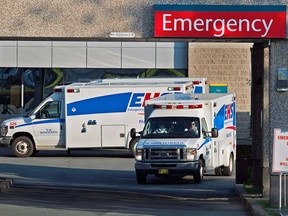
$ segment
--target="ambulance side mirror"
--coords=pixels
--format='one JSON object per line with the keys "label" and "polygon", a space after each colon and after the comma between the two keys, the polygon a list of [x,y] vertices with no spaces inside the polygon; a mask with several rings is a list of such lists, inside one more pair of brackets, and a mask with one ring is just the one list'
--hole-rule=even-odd
{"label": "ambulance side mirror", "polygon": [[134,128],[133,127],[130,131],[130,136],[133,140],[136,136],[136,129]]}
{"label": "ambulance side mirror", "polygon": [[212,128],[211,130],[211,134],[212,138],[217,138],[218,136],[218,129],[216,128]]}

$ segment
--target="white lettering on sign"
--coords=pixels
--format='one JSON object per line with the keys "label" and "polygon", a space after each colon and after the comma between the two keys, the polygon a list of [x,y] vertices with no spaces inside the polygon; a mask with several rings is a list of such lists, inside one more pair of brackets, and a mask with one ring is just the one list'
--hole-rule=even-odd
{"label": "white lettering on sign", "polygon": [[198,18],[194,20],[188,18],[182,19],[184,18],[171,18],[173,14],[163,14],[163,31],[172,31],[170,32],[179,31],[196,31],[198,32],[205,31],[209,32],[210,31],[214,32],[214,37],[222,37],[226,30],[233,32],[237,31],[241,32],[244,31],[248,32],[252,31],[255,32],[259,32],[263,31],[264,32],[260,37],[266,37],[271,27],[274,20],[271,19],[267,21],[264,19],[256,19],[252,20],[244,19],[227,19],[229,20],[221,19],[204,19]]}

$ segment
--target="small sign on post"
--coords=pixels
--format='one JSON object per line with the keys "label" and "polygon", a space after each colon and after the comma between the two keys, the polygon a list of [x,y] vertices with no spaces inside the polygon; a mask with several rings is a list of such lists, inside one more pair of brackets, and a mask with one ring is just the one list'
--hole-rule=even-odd
{"label": "small sign on post", "polygon": [[[280,215],[284,215],[282,213],[282,201],[283,201],[285,209],[287,205],[287,194],[286,177],[288,173],[288,130],[278,129],[274,129],[274,137],[273,152],[272,171],[275,172],[279,173],[279,209]],[[282,191],[282,175],[284,175],[284,188]],[[284,200],[282,200],[282,194],[284,195]]]}
{"label": "small sign on post", "polygon": [[288,172],[288,130],[279,129],[278,127],[278,129],[274,129],[274,137],[273,154],[272,171],[275,172],[279,173],[284,172]]}

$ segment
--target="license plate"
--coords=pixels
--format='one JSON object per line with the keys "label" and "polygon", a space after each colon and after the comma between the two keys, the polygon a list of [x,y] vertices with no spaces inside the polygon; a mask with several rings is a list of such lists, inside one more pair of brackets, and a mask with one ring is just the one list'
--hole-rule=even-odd
{"label": "license plate", "polygon": [[159,169],[158,172],[158,174],[162,175],[166,175],[169,174],[169,170],[167,169]]}

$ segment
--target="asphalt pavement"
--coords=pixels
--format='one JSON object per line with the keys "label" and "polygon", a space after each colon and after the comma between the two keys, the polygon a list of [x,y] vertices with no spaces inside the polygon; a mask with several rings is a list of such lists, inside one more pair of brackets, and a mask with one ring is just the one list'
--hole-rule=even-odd
{"label": "asphalt pavement", "polygon": [[[46,212],[50,212],[49,216],[54,215],[59,215],[61,211],[61,215],[81,215],[77,208],[73,209],[67,207],[64,201],[64,206],[57,206],[48,200],[53,200],[53,196],[57,196],[58,199],[61,198],[69,200],[69,196],[74,197],[73,202],[78,202],[74,205],[84,205],[84,209],[86,204],[90,202],[91,205],[90,207],[87,207],[87,211],[85,215],[90,215],[89,210],[92,206],[94,206],[91,202],[95,203],[95,211],[97,206],[97,214],[90,214],[93,215],[113,215],[113,207],[109,214],[107,212],[115,203],[130,202],[137,203],[139,204],[138,208],[143,210],[141,214],[133,214],[133,212],[137,212],[137,206],[131,205],[132,210],[124,210],[117,215],[121,214],[126,215],[164,215],[168,215],[169,211],[165,207],[161,208],[157,214],[153,214],[153,210],[151,209],[148,210],[141,206],[141,201],[136,198],[145,196],[149,201],[152,198],[147,189],[150,187],[144,186],[146,191],[142,191],[146,193],[141,193],[141,190],[137,191],[129,190],[129,182],[125,183],[126,188],[125,192],[121,191],[121,186],[115,183],[109,183],[109,185],[115,185],[115,187],[103,187],[102,182],[97,189],[95,189],[95,184],[94,186],[90,188],[89,187],[83,188],[80,183],[73,181],[75,183],[74,186],[79,185],[79,187],[72,188],[66,187],[62,184],[56,185],[54,187],[50,185],[45,186],[45,183],[42,182],[40,186],[34,185],[31,178],[29,179],[30,174],[26,173],[25,178],[22,178],[22,184],[15,184],[13,177],[4,178],[0,176],[0,193],[11,196],[11,198],[17,202],[15,206],[11,206],[10,202],[5,203],[5,198],[3,202],[3,195],[0,204],[0,212],[5,212],[5,209],[13,209],[13,216],[22,211],[26,209],[29,213],[29,209],[33,208],[33,212],[36,215],[45,215],[43,211],[46,207],[47,208],[52,205],[53,208]],[[243,185],[239,184],[235,186],[235,194],[239,196],[243,203],[249,210],[250,214],[256,216],[260,215],[262,216],[269,215],[256,203],[256,199],[262,198],[260,197],[254,197],[249,194],[245,192]],[[153,197],[159,204],[159,200],[163,201],[163,206],[168,205],[169,207],[173,206],[173,202],[169,202],[168,200],[176,201],[181,199],[184,200],[192,200],[197,203],[197,199],[190,199],[188,195],[181,197],[173,196],[173,195],[170,190],[168,194],[172,194],[172,196],[167,197],[164,192],[161,196]],[[104,161],[109,160],[110,164],[114,161],[115,163],[119,163],[119,157],[124,157],[123,163],[120,167],[130,170],[132,169],[130,165],[124,164],[131,159],[127,158],[126,157],[125,153],[120,153],[117,158],[107,157],[103,158]],[[81,159],[82,156],[80,152],[73,161],[69,156],[68,158],[64,157],[67,163],[68,164],[64,164],[62,160],[62,152],[60,158],[58,158],[53,155],[54,160],[60,167],[70,165],[76,160]],[[111,201],[109,208],[105,208],[102,206],[105,210],[101,211],[101,204],[96,206],[97,200],[101,200],[108,195],[113,193],[113,198],[115,202]],[[33,163],[37,163],[39,160],[49,162],[52,158],[46,155],[42,159],[42,155],[40,154],[38,159],[36,158],[30,158],[29,162]],[[101,173],[106,175],[105,171],[101,170],[106,164],[102,165],[98,163],[97,170],[91,170],[88,174],[92,175],[96,176],[94,172],[98,172],[98,176]],[[92,157],[85,159],[86,165],[90,165],[95,164],[95,159],[93,154]],[[214,192],[215,196],[210,198],[213,199],[219,199],[219,202],[225,201],[216,197],[224,197],[221,191]],[[5,161],[8,159],[18,164],[20,158],[10,158],[9,153],[5,153],[4,157],[8,157]],[[185,211],[186,206],[181,206],[182,211],[178,210],[177,215],[188,215]],[[83,197],[86,197],[84,201],[79,198],[75,198],[79,193],[84,193],[88,195]],[[39,203],[36,197],[44,193],[46,198]],[[37,172],[37,167],[31,167],[26,168],[29,172],[33,173]],[[201,205],[205,205],[205,202],[208,202],[209,198],[205,197],[201,197],[197,195],[204,203],[199,204]],[[58,168],[54,167],[54,172],[59,173],[65,171],[63,168]],[[182,182],[184,190],[186,183],[189,188],[189,183],[186,178]],[[36,208],[28,205],[30,201],[38,204]],[[150,181],[151,188],[156,183],[153,177]],[[227,198],[236,201],[234,196],[232,196],[233,193]],[[45,167],[46,171],[41,172],[43,173],[49,173],[50,168]],[[113,180],[101,177],[103,182]],[[75,170],[79,173],[76,175],[70,175],[72,176],[76,176],[84,172],[82,171]],[[193,190],[193,194],[197,192],[197,185],[194,185],[195,190]],[[119,182],[125,182],[126,180],[118,178]],[[225,212],[216,213],[219,215],[224,216]],[[125,173],[126,175],[131,177],[131,172]],[[10,168],[16,164],[7,164]],[[61,190],[66,191],[65,198]],[[60,177],[62,178],[66,178],[65,173]],[[48,176],[40,176],[43,178],[47,178],[50,180]],[[121,176],[117,170],[118,173],[114,176]],[[22,159],[25,163],[29,160]],[[124,170],[119,170],[122,175]],[[211,181],[207,181],[206,184],[210,184]],[[91,200],[87,200],[87,197],[91,197]],[[183,192],[189,190],[187,187]],[[22,175],[26,171],[21,171]],[[169,184],[174,184],[170,180]],[[31,184],[25,185],[29,182]],[[200,195],[200,188],[198,188]],[[6,214],[5,214],[5,216],[11,216]],[[17,214],[19,215],[26,215],[24,214]],[[96,192],[98,193],[89,193],[92,192]],[[88,156],[85,154],[85,158]],[[15,168],[10,170],[16,170]],[[14,196],[20,196],[18,198]],[[79,154],[81,156],[78,158]],[[90,179],[94,176],[88,178]],[[135,180],[132,178],[133,182]],[[123,207],[127,205],[122,205]],[[19,167],[16,168],[19,170]],[[107,152],[105,155],[107,156]]]}

